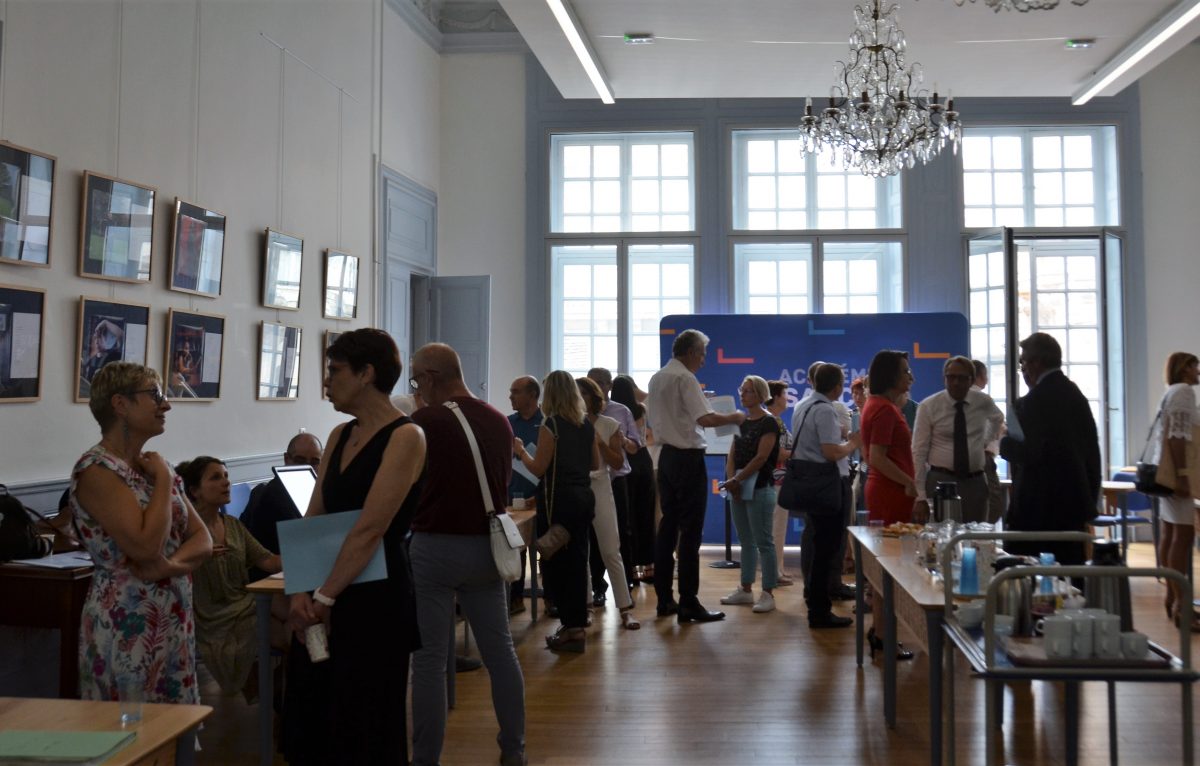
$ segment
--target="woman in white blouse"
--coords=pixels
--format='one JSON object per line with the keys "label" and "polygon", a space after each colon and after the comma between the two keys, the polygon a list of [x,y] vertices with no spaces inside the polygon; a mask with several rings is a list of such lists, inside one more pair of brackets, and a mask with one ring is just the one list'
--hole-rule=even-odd
{"label": "woman in white blouse", "polygon": [[[1194,539],[1195,506],[1193,502],[1194,490],[1200,478],[1190,476],[1186,456],[1188,443],[1193,439],[1193,427],[1200,424],[1193,386],[1200,384],[1200,362],[1196,355],[1186,352],[1174,352],[1168,358],[1165,369],[1167,388],[1161,404],[1161,416],[1155,438],[1170,452],[1175,468],[1175,495],[1160,499],[1160,508],[1163,527],[1160,543],[1160,557],[1166,567],[1186,573]],[[1178,585],[1169,581],[1165,605],[1167,613],[1178,624],[1181,615],[1190,620],[1193,632],[1200,632],[1190,605],[1180,603]]]}
{"label": "woman in white blouse", "polygon": [[588,378],[577,378],[576,382],[584,402],[587,419],[592,423],[603,465],[590,473],[592,491],[595,498],[595,515],[593,519],[593,532],[611,582],[614,598],[620,612],[623,627],[630,630],[639,630],[640,624],[633,612],[633,603],[620,550],[620,539],[616,509],[609,470],[620,469],[624,462],[623,439],[616,420],[600,414],[605,405],[604,395],[597,383]]}

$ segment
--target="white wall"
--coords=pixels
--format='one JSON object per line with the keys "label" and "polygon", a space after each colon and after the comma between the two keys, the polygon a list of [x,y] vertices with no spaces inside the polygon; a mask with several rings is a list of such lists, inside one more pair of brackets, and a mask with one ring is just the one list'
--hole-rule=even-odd
{"label": "white wall", "polygon": [[[42,397],[38,403],[0,405],[0,482],[18,485],[65,478],[78,455],[99,437],[86,405],[72,402],[79,297],[83,295],[150,304],[149,364],[163,365],[168,307],[226,316],[222,397],[214,403],[175,403],[165,434],[149,445],[175,462],[204,452],[230,459],[279,452],[300,426],[323,436],[341,419],[319,395],[323,331],[371,325],[373,315],[375,157],[381,157],[436,191],[438,183],[439,58],[378,0],[11,0],[3,4],[3,69],[0,73],[0,138],[58,156],[50,269],[0,263],[0,283],[43,288],[47,291]],[[79,278],[77,272],[81,176],[85,168],[158,188],[151,284],[135,285]],[[223,293],[215,300],[167,290],[171,206],[176,196],[227,214]],[[264,320],[303,326],[299,401],[255,401],[259,324]],[[301,312],[271,311],[260,306],[263,230],[270,226],[305,238]],[[324,249],[337,247],[362,257],[359,319],[348,324],[321,318]]]}
{"label": "white wall", "polygon": [[525,303],[530,300],[545,301],[546,297],[525,294],[525,59],[523,53],[457,54],[443,57],[441,83],[442,140],[438,225],[438,276],[491,275],[490,403],[505,412],[510,411],[507,394],[510,381],[523,374],[543,375],[546,371],[525,369]]}
{"label": "white wall", "polygon": [[[1200,228],[1196,226],[1197,202],[1200,198],[1200,149],[1196,144],[1197,126],[1200,122],[1200,89],[1196,85],[1196,76],[1200,69],[1200,44],[1189,45],[1140,80],[1145,231],[1145,284],[1147,316],[1148,401],[1145,408],[1152,413],[1157,407],[1163,387],[1162,366],[1170,352],[1184,350],[1200,354],[1200,302],[1197,298],[1197,288],[1200,284]],[[1137,285],[1129,285],[1127,289],[1142,289]],[[1133,434],[1130,443],[1142,435]]]}

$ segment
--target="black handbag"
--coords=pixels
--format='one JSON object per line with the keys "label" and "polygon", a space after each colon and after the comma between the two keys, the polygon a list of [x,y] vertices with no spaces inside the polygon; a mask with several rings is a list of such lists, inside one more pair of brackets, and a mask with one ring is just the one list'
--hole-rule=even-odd
{"label": "black handbag", "polygon": [[[787,462],[785,475],[781,484],[777,500],[779,505],[791,512],[832,515],[843,513],[843,482],[836,462],[816,461],[794,458]],[[804,424],[812,408],[823,402],[817,402],[806,411],[796,432],[793,445],[799,445]]]}
{"label": "black handbag", "polygon": [[1161,405],[1155,420],[1152,424],[1145,444],[1136,466],[1135,489],[1140,493],[1152,496],[1171,496],[1175,494],[1175,490],[1162,484],[1157,481],[1158,464],[1146,462],[1145,458],[1157,426],[1162,417],[1162,410]]}
{"label": "black handbag", "polygon": [[4,485],[0,485],[0,563],[18,559],[42,558],[51,552],[52,544],[37,533],[30,514],[44,520],[43,516],[25,506],[15,497],[9,493]]}

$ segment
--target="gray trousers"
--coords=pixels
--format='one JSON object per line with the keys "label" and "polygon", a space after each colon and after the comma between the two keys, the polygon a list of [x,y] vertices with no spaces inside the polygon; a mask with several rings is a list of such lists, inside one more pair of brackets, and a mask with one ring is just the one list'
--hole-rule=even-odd
{"label": "gray trousers", "polygon": [[418,622],[423,647],[412,655],[413,766],[434,766],[439,763],[445,733],[447,712],[446,687],[447,663],[454,661],[446,643],[454,622],[455,597],[469,622],[491,682],[493,705],[500,728],[497,740],[503,756],[523,752],[525,740],[525,689],[523,675],[511,638],[506,594],[507,586],[499,577],[492,556],[489,537],[435,534],[414,532],[410,547]]}

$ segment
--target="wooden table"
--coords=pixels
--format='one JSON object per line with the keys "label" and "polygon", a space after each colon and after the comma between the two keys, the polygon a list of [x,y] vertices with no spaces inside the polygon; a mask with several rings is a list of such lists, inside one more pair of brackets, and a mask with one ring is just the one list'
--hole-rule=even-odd
{"label": "wooden table", "polygon": [[0,625],[56,629],[60,630],[59,697],[74,698],[78,696],[79,639],[82,610],[92,578],[93,567],[88,566],[70,569],[57,569],[10,563],[0,565]]}
{"label": "wooden table", "polygon": [[887,726],[895,729],[897,692],[897,618],[903,621],[929,655],[930,763],[937,766],[942,763],[942,717],[943,692],[942,673],[944,595],[941,589],[934,586],[927,571],[902,554],[900,539],[873,534],[868,527],[855,526],[849,529],[855,547],[856,577],[856,613],[861,616],[856,622],[856,661],[861,668],[864,657],[863,596],[867,580],[882,597],[882,613],[875,611],[877,630],[881,627],[884,671],[884,713]]}
{"label": "wooden table", "polygon": [[[119,702],[106,702],[56,699],[0,697],[0,729],[83,731],[121,731]],[[175,763],[176,741],[181,735],[197,726],[211,714],[213,709],[204,705],[158,704],[143,704],[142,722],[132,727],[138,733],[135,739],[104,762],[104,766],[166,766]]]}

